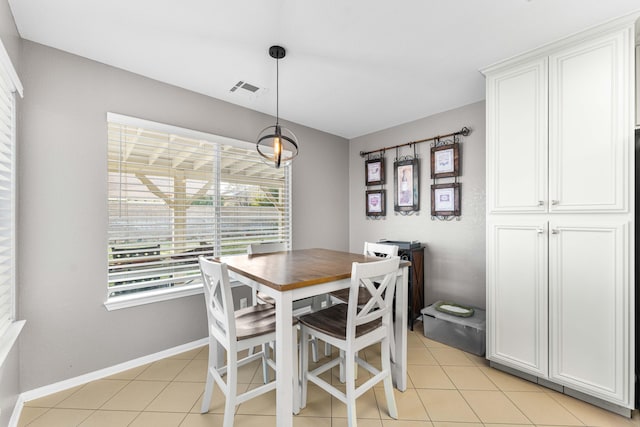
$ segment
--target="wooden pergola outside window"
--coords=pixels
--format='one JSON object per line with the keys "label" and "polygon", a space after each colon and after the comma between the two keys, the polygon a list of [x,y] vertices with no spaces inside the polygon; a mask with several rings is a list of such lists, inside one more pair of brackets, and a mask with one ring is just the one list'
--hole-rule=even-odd
{"label": "wooden pergola outside window", "polygon": [[289,168],[275,169],[262,162],[251,144],[111,114],[108,127],[109,227],[108,257],[109,263],[108,296],[113,297],[134,292],[148,291],[199,283],[198,256],[244,253],[249,243],[279,241],[289,242],[291,233]]}

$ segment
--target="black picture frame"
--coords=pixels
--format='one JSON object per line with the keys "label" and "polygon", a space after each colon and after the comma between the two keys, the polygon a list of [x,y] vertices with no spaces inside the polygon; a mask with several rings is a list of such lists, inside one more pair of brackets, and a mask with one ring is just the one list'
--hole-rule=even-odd
{"label": "black picture frame", "polygon": [[386,216],[386,190],[379,189],[377,190],[367,190],[365,203],[366,207],[366,216],[374,217],[379,216]]}
{"label": "black picture frame", "polygon": [[431,150],[431,179],[460,176],[460,150],[459,143],[455,143],[432,147]]}
{"label": "black picture frame", "polygon": [[394,187],[395,191],[394,210],[397,212],[404,212],[419,211],[420,206],[419,193],[419,158],[413,158],[411,159],[394,161]]}
{"label": "black picture frame", "polygon": [[385,183],[385,179],[384,156],[379,158],[366,160],[365,163],[365,182],[366,186],[377,185],[381,185]]}
{"label": "black picture frame", "polygon": [[431,185],[431,216],[461,216],[460,189],[460,183],[448,183],[446,184],[437,184]]}

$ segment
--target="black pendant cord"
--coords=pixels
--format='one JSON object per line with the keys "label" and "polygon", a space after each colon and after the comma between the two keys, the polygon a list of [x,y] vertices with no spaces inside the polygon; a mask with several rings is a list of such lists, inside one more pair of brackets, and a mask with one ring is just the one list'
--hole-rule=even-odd
{"label": "black pendant cord", "polygon": [[276,61],[276,127],[279,126],[279,58],[277,58]]}

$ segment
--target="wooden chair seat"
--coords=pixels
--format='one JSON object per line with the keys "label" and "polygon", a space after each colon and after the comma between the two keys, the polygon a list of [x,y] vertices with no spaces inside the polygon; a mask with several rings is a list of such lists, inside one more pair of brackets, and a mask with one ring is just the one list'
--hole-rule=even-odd
{"label": "wooden chair seat", "polygon": [[[328,308],[299,317],[300,323],[317,331],[323,332],[333,337],[340,339],[346,339],[347,320],[348,308],[348,304],[336,304]],[[355,336],[359,337],[368,333],[380,327],[382,322],[380,318],[377,320],[357,326]]]}
{"label": "wooden chair seat", "polygon": [[[267,304],[260,304],[252,306],[234,312],[236,323],[236,336],[238,341],[270,333],[275,331],[276,322],[275,317],[275,307]],[[298,322],[297,318],[292,317],[292,325],[296,325]]]}

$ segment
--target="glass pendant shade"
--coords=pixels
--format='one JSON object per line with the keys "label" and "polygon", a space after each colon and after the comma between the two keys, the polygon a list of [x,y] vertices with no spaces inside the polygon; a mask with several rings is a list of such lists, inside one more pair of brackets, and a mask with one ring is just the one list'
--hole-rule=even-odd
{"label": "glass pendant shade", "polygon": [[258,136],[256,147],[258,152],[265,162],[277,168],[288,165],[298,154],[298,144],[296,136],[288,129],[279,125],[279,69],[278,65],[279,59],[285,58],[286,52],[282,46],[271,46],[269,50],[270,56],[276,60],[277,73],[276,86],[276,121],[275,125],[269,126],[262,130]]}

